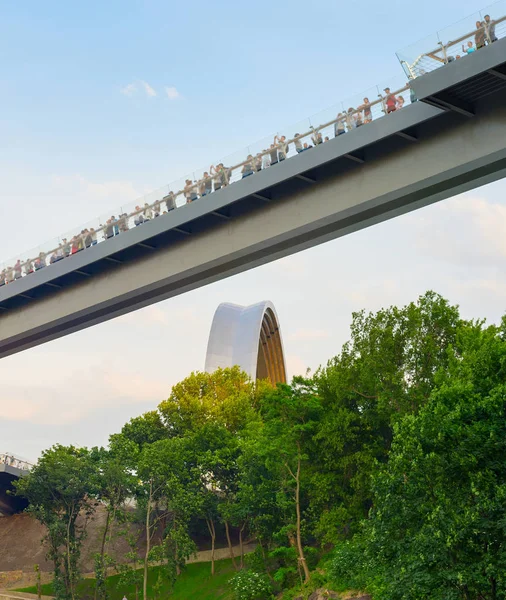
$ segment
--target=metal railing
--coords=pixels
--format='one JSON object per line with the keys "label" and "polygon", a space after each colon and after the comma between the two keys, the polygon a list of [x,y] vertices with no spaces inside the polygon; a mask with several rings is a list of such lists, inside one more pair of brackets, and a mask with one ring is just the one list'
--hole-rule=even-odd
{"label": "metal railing", "polygon": [[506,0],[502,0],[493,5],[469,16],[456,24],[439,31],[401,51],[397,52],[397,56],[408,78],[414,79],[456,60],[463,59],[469,54],[479,51],[501,38],[506,37]]}
{"label": "metal railing", "polygon": [[195,201],[205,201],[206,196],[243,178],[254,175],[264,169],[270,168],[333,138],[344,134],[349,135],[355,129],[402,108],[411,102],[410,90],[404,76],[391,77],[388,84],[374,86],[370,89],[297,124],[285,129],[294,133],[288,138],[278,133],[249,146],[245,149],[217,162],[207,170],[201,169],[184,178],[149,194],[136,202],[134,206],[113,211],[112,216],[106,219],[97,219],[24,254],[0,265],[0,286],[14,284],[19,279],[79,252],[156,218],[164,218],[165,214]]}
{"label": "metal railing", "polygon": [[[199,169],[186,177],[147,195],[130,206],[117,208],[110,217],[98,218],[0,265],[0,286],[15,284],[16,280],[59,261],[152,220],[194,201],[205,201],[205,197],[243,178],[253,176],[260,171],[269,168],[342,134],[349,135],[353,130],[403,107],[414,99],[405,77],[390,78],[387,85],[374,87],[293,126],[284,129],[294,133],[287,137],[278,133],[219,161],[207,169]],[[463,57],[468,53],[479,51],[506,35],[506,0],[501,1],[425,39],[397,54],[407,78],[412,79]]]}
{"label": "metal railing", "polygon": [[8,453],[3,453],[5,454],[0,454],[0,464],[5,464],[6,466],[10,466],[17,469],[25,471],[30,471],[33,466],[32,464],[19,458],[12,454]]}

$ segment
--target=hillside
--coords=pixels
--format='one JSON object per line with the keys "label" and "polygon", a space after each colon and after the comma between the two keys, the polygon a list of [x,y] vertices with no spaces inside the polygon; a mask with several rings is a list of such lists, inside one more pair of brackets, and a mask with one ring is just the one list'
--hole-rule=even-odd
{"label": "hillside", "polygon": [[[19,571],[32,572],[35,564],[39,565],[42,571],[50,571],[52,566],[45,558],[46,551],[40,542],[45,532],[44,526],[27,514],[19,514],[8,517],[0,518],[0,571]],[[84,544],[81,562],[83,571],[93,571],[93,554],[99,550],[101,532],[105,519],[105,509],[99,508],[96,514],[88,525],[88,534]],[[128,547],[124,540],[120,538],[111,542],[110,553],[115,556],[120,556],[128,551]],[[139,550],[142,551],[142,538]]]}

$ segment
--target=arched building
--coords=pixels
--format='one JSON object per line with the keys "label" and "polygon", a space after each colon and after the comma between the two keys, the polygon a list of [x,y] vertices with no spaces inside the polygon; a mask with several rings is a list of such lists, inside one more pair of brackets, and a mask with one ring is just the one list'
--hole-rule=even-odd
{"label": "arched building", "polygon": [[253,380],[260,379],[269,379],[274,384],[286,381],[286,371],[284,353],[278,318],[273,304],[267,300],[250,306],[245,307],[229,303],[221,303],[215,313],[211,329],[207,350],[205,368],[206,372],[212,372],[218,368],[224,368],[239,365]]}

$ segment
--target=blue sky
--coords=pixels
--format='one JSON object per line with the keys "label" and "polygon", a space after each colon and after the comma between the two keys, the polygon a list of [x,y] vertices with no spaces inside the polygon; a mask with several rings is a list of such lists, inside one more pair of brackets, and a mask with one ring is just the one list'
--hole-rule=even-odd
{"label": "blue sky", "polygon": [[[401,73],[394,52],[479,8],[473,0],[439,2],[431,0],[413,8],[404,1],[381,2],[365,0],[356,7],[333,0],[321,0],[309,4],[302,0],[259,1],[251,3],[189,1],[183,2],[117,0],[78,2],[32,1],[18,2],[4,0],[0,7],[0,92],[2,99],[2,163],[29,165],[34,172],[78,172],[92,178],[121,179],[125,174],[155,188],[288,125]],[[152,98],[140,93],[127,97],[119,93],[124,86],[140,80],[147,82],[159,94]],[[183,97],[172,102],[163,94],[164,86],[175,87]]]}
{"label": "blue sky", "polygon": [[[183,2],[117,0],[77,2],[4,0],[0,5],[0,222],[12,225],[0,235],[0,262],[10,257],[188,173],[373,86],[403,79],[395,52],[481,8],[474,0],[430,0],[415,4],[404,1],[347,3],[327,0],[284,0],[247,3],[189,1]],[[466,316],[484,316],[496,321],[506,308],[506,288],[500,283],[506,264],[504,182],[486,188],[191,293],[1,361],[0,451],[7,450],[35,458],[42,448],[55,442],[101,443],[128,418],[155,406],[169,391],[174,382],[203,365],[207,338],[214,310],[220,301],[251,303],[272,298],[280,314],[291,374],[316,367],[337,352],[347,337],[351,311],[410,301],[430,287],[461,304]],[[12,215],[23,215],[15,226]]]}

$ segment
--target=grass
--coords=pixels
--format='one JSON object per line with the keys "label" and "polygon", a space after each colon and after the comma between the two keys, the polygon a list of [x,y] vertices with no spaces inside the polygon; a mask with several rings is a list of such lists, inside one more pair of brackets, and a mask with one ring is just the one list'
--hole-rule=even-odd
{"label": "grass", "polygon": [[[189,564],[178,578],[172,592],[167,588],[162,588],[160,597],[165,599],[169,596],[177,600],[232,600],[233,595],[228,582],[235,572],[230,559],[215,561],[215,576],[210,575],[210,563],[195,563]],[[107,578],[107,587],[110,600],[121,600],[125,595],[128,600],[135,600],[135,590],[133,586],[120,585],[118,574]],[[95,579],[85,579],[79,585],[77,591],[78,599],[83,600],[94,599]],[[152,586],[156,581],[158,572],[162,567],[155,567],[150,570],[150,576],[148,582],[148,597],[153,598]],[[42,595],[53,596],[52,584],[42,585]],[[15,591],[37,594],[36,586],[17,590]],[[142,599],[142,588],[139,592],[139,599]]]}

